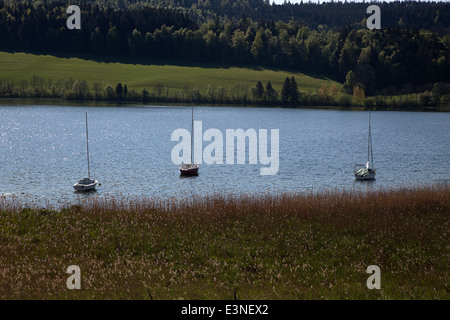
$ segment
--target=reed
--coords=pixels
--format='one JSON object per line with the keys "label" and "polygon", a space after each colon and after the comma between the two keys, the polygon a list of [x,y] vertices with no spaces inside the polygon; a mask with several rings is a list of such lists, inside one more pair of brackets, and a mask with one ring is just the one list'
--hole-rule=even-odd
{"label": "reed", "polygon": [[[18,200],[0,198],[0,299],[232,299],[235,292],[240,299],[449,299],[448,286],[450,186],[421,186],[394,190],[382,189],[366,192],[332,190],[325,192],[227,195],[221,194],[170,199],[99,196],[57,209],[29,208]],[[81,270],[82,290],[66,289],[66,267],[77,264]],[[370,264],[381,267],[381,290],[368,290],[366,269]]]}

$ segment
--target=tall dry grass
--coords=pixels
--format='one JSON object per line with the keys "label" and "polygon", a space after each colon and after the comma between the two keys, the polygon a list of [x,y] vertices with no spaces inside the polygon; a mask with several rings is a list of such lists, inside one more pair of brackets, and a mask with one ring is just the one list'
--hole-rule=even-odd
{"label": "tall dry grass", "polygon": [[[449,299],[448,286],[450,186],[430,186],[400,190],[380,190],[364,193],[349,191],[333,191],[317,193],[268,195],[217,195],[179,199],[97,197],[60,209],[32,209],[10,200],[0,199],[0,299],[233,299],[234,293],[241,299]],[[65,268],[75,264],[81,267],[82,290],[67,290]],[[381,290],[369,290],[366,286],[366,267],[376,264],[381,268]]]}

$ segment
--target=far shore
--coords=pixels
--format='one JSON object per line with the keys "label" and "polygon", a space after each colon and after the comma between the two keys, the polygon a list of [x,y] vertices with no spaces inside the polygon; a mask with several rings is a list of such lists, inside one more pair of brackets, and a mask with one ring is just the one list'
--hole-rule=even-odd
{"label": "far shore", "polygon": [[309,106],[301,105],[285,105],[277,104],[273,105],[249,103],[236,103],[206,102],[168,102],[148,101],[144,102],[140,101],[109,101],[87,100],[67,100],[59,98],[0,98],[0,106],[11,105],[43,105],[66,106],[108,107],[127,106],[181,106],[190,105],[225,107],[250,107],[273,108],[309,109],[337,110],[348,111],[363,111],[367,110],[378,111],[399,111],[422,112],[450,112],[450,105],[420,107],[414,106],[409,107],[391,106],[369,106],[347,105],[348,106],[332,105]]}

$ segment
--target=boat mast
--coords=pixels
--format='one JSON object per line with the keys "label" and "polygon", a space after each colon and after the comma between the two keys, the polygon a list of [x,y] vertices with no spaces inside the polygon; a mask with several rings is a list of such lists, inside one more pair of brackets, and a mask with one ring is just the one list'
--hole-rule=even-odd
{"label": "boat mast", "polygon": [[[372,168],[374,168],[373,157],[373,150],[372,137],[370,132],[370,142],[371,156],[371,160]],[[369,128],[370,126],[370,118],[369,120]],[[371,130],[370,131],[371,133]]]}
{"label": "boat mast", "polygon": [[371,163],[372,167],[373,167],[373,150],[372,145],[371,128],[371,112],[369,109],[369,127],[368,144],[368,163],[370,158],[370,161],[369,168]]}
{"label": "boat mast", "polygon": [[87,111],[86,114],[86,134],[87,150],[87,155],[88,171],[88,179],[90,179],[90,172],[89,155],[89,147],[88,142],[89,144],[88,133],[88,124]]}
{"label": "boat mast", "polygon": [[191,127],[191,164],[193,164],[193,140],[194,132],[193,115],[193,111],[194,109],[192,104],[192,115],[191,120],[192,118]]}

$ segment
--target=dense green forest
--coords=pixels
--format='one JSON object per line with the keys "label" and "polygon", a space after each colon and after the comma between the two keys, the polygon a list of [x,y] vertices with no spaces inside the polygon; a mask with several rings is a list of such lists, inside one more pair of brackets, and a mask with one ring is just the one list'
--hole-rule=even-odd
{"label": "dense green forest", "polygon": [[[167,59],[184,62],[205,62],[222,64],[259,66],[286,69],[325,75],[344,83],[344,90],[352,95],[356,86],[362,88],[366,95],[402,94],[431,91],[435,83],[439,83],[440,94],[449,93],[450,73],[450,39],[448,19],[443,18],[450,15],[450,3],[380,3],[382,14],[382,30],[368,30],[365,26],[367,4],[356,3],[300,4],[270,5],[266,2],[257,0],[243,1],[192,0],[172,1],[133,1],[129,0],[75,1],[69,4],[79,3],[82,11],[82,30],[68,30],[66,26],[68,1],[10,1],[0,0],[0,50],[78,53],[93,54],[97,57],[108,57],[129,56],[144,59]],[[195,9],[198,14],[193,17],[188,13]]]}
{"label": "dense green forest", "polygon": [[[398,1],[390,2],[373,1],[355,2],[345,0],[325,2],[320,4],[304,0],[299,3],[291,3],[287,1],[283,4],[271,4],[271,0],[77,0],[69,3],[74,4],[97,4],[101,7],[109,7],[119,9],[137,9],[150,6],[154,7],[177,8],[189,14],[190,17],[198,22],[203,22],[216,16],[239,19],[243,16],[248,17],[253,20],[280,21],[288,22],[294,20],[311,28],[317,29],[321,25],[337,30],[343,26],[352,26],[358,28],[365,27],[365,12],[369,3],[375,3],[380,7],[382,14],[382,27],[415,27],[435,31],[441,34],[446,34],[450,32],[448,21],[450,14],[450,6],[445,2],[412,1],[402,2]],[[36,1],[30,0],[27,2],[37,2],[44,3],[53,2],[56,0],[44,0]],[[3,0],[7,2],[19,2],[16,0]]]}
{"label": "dense green forest", "polygon": [[[322,25],[337,29],[343,26],[365,27],[365,18],[364,14],[369,2],[333,1],[320,4],[315,2],[303,1],[291,4],[288,0],[283,4],[277,5],[269,0],[145,0],[110,0],[100,2],[118,7],[136,6],[148,4],[156,6],[168,6],[186,9],[192,17],[197,17],[201,19],[212,17],[216,14],[232,18],[241,18],[243,14],[254,20],[285,21],[295,20],[311,28],[317,28]],[[376,2],[383,14],[382,27],[391,27],[395,26],[406,27],[414,27],[445,33],[449,33],[448,17],[450,16],[450,6],[445,3],[431,3],[410,1],[406,2]]]}

